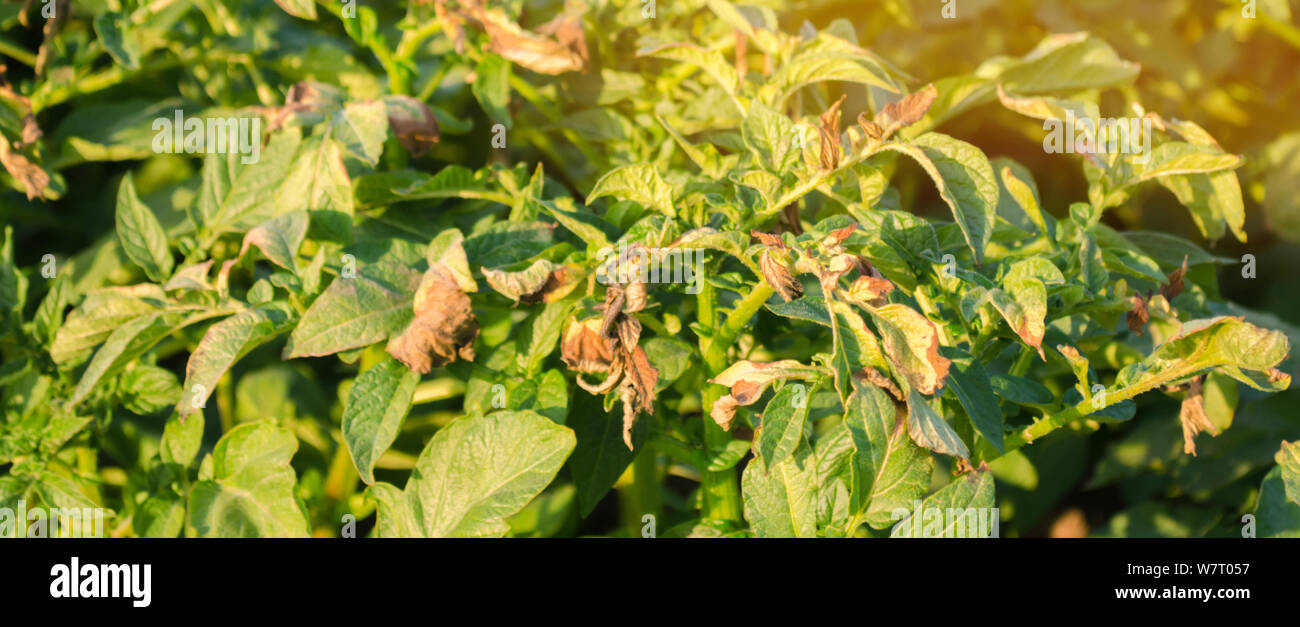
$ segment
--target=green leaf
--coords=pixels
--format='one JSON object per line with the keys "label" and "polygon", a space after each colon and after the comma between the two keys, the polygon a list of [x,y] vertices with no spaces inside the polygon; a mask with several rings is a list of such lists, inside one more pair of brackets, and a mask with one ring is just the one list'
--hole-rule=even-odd
{"label": "green leaf", "polygon": [[367,490],[379,503],[379,529],[382,536],[395,534],[423,537],[479,537],[504,535],[509,529],[505,519],[519,511],[549,484],[575,446],[573,431],[530,411],[500,411],[488,415],[460,417],[437,432],[421,454],[404,490],[400,492],[390,485],[381,483]]}
{"label": "green leaf", "polygon": [[519,347],[517,355],[517,363],[525,374],[531,377],[540,372],[547,357],[554,351],[574,304],[574,299],[567,298],[559,301],[548,303],[535,315],[528,320],[520,329],[517,342]]}
{"label": "green leaf", "polygon": [[98,383],[102,377],[122,367],[126,362],[121,357],[131,343],[143,331],[158,320],[158,314],[147,314],[131,320],[114,329],[90,362],[73,392],[70,402],[74,404],[79,403],[86,398]]}
{"label": "green leaf", "polygon": [[1260,491],[1254,514],[1256,518],[1256,537],[1273,537],[1300,538],[1300,505],[1288,496],[1282,467],[1279,463],[1266,475],[1261,484]]}
{"label": "green leaf", "polygon": [[240,254],[251,246],[257,247],[267,259],[279,266],[297,274],[297,266],[295,259],[306,233],[308,224],[308,214],[304,211],[293,211],[271,219],[250,230],[244,239]]}
{"label": "green leaf", "polygon": [[1252,387],[1267,391],[1275,391],[1289,387],[1290,376],[1274,369],[1289,353],[1289,342],[1285,333],[1259,328],[1238,318],[1227,316],[1186,322],[1179,333],[1165,342],[1141,362],[1126,366],[1118,373],[1114,386],[1107,392],[1112,402],[1128,398],[1154,388],[1213,368]]}
{"label": "green leaf", "polygon": [[983,436],[1000,452],[1004,451],[1003,438],[1003,416],[998,403],[998,399],[989,376],[982,363],[965,351],[954,347],[940,347],[940,354],[951,361],[952,366],[949,372],[948,386],[953,392],[971,420],[976,430]]}
{"label": "green leaf", "polygon": [[311,20],[316,20],[316,12],[314,0],[274,0],[285,12],[296,17]]}
{"label": "green leaf", "polygon": [[136,508],[131,521],[133,529],[137,537],[148,538],[176,538],[182,532],[186,518],[185,498],[171,491],[165,491],[151,495]]}
{"label": "green leaf", "polygon": [[[891,525],[895,520],[891,514],[898,508],[908,508],[923,495],[928,487],[934,462],[932,456],[908,437],[905,417],[898,414],[893,403],[882,390],[872,385],[855,382],[855,388],[846,405],[845,422],[848,427],[854,449],[852,460],[851,507],[854,516],[876,529]],[[848,529],[850,536],[856,529]]]}
{"label": "green leaf", "polygon": [[98,14],[93,23],[96,39],[110,55],[117,64],[128,70],[140,70],[141,49],[134,32],[129,26],[130,21],[128,16],[109,12]]}
{"label": "green leaf", "polygon": [[718,51],[705,49],[689,43],[673,43],[638,51],[637,56],[650,56],[672,60],[698,67],[711,77],[729,94],[734,94],[738,86],[739,78],[735,68]]}
{"label": "green leaf", "polygon": [[777,108],[782,107],[787,99],[804,86],[827,81],[839,81],[865,84],[894,93],[900,92],[892,79],[877,65],[868,65],[861,56],[838,53],[813,52],[799,55],[784,64],[769,78],[762,91],[765,100]]}
{"label": "green leaf", "polygon": [[650,363],[659,373],[656,391],[664,390],[691,368],[694,358],[694,348],[683,340],[676,338],[655,337],[642,341],[640,345],[644,351]]}
{"label": "green leaf", "polygon": [[586,199],[588,204],[603,196],[612,196],[621,200],[630,200],[651,209],[659,211],[670,217],[676,217],[676,210],[673,204],[673,188],[663,180],[652,164],[633,164],[613,169],[599,179]]}
{"label": "green leaf", "polygon": [[471,91],[491,121],[502,124],[508,129],[513,126],[509,110],[511,63],[500,56],[491,52],[484,52],[475,69],[476,78],[471,85]]}
{"label": "green leaf", "polygon": [[420,375],[392,358],[386,358],[357,377],[349,392],[342,419],[342,432],[347,448],[362,479],[368,484],[374,484],[373,470],[375,461],[391,446],[409,409]]}
{"label": "green leaf", "polygon": [[165,425],[162,439],[159,448],[160,459],[167,463],[175,463],[187,468],[194,462],[201,446],[204,428],[204,418],[202,413],[197,413],[186,419],[169,419]]}
{"label": "green leaf", "polygon": [[0,248],[0,322],[11,323],[15,329],[21,325],[23,309],[25,305],[28,282],[26,276],[15,266],[13,255],[14,242],[13,227],[7,223],[4,227],[4,241]]}
{"label": "green leaf", "polygon": [[330,135],[311,137],[304,141],[282,184],[276,191],[277,206],[284,212],[310,211],[314,220],[319,224],[323,234],[336,241],[345,242],[350,241],[354,208],[352,183],[344,164],[339,144]]}
{"label": "green leaf", "polygon": [[343,145],[347,154],[358,159],[372,167],[376,166],[383,149],[383,144],[388,134],[388,122],[387,109],[383,101],[350,102],[335,117],[330,131]]}
{"label": "green leaf", "polygon": [[133,413],[144,415],[151,414],[172,406],[179,400],[181,392],[180,383],[175,375],[169,370],[152,365],[138,364],[122,376],[119,390],[123,400],[123,406]]}
{"label": "green leaf", "polygon": [[1128,83],[1136,77],[1140,68],[1138,64],[1122,60],[1109,45],[1085,32],[1049,35],[1030,53],[1000,73],[999,80],[1008,91],[1019,93],[1035,93],[1059,91],[1077,91],[1086,89],[1108,87]]}
{"label": "green leaf", "polygon": [[574,430],[578,442],[570,461],[570,472],[578,491],[579,515],[587,517],[626,469],[642,446],[649,432],[647,420],[638,420],[632,431],[633,450],[629,450],[623,440],[621,415],[616,415],[603,409],[601,398],[579,391],[571,400],[566,424]]}
{"label": "green leaf", "polygon": [[804,429],[807,417],[810,397],[815,392],[816,386],[811,388],[801,383],[790,383],[783,386],[768,403],[762,415],[762,427],[756,449],[764,468],[774,468],[786,460],[795,450],[804,438]]}
{"label": "green leaf", "polygon": [[405,329],[413,317],[412,302],[422,276],[420,272],[391,258],[359,266],[354,277],[341,276],[335,279],[320,297],[315,300],[294,329],[284,350],[284,359],[327,355],[380,342]]}
{"label": "green leaf", "polygon": [[1300,441],[1289,443],[1284,441],[1275,458],[1281,470],[1281,475],[1284,485],[1287,498],[1295,504],[1300,506]]}
{"label": "green leaf", "polygon": [[118,192],[115,224],[117,236],[123,250],[131,261],[144,270],[148,277],[157,282],[165,281],[173,269],[173,260],[169,247],[166,233],[151,210],[141,202],[135,190],[130,172],[123,179]]}
{"label": "green leaf", "polygon": [[457,229],[452,228],[443,231],[431,240],[426,250],[425,258],[430,268],[439,267],[450,272],[461,290],[470,293],[477,291],[477,284],[473,278],[463,244],[464,239],[462,233]]}
{"label": "green leaf", "polygon": [[1160,184],[1175,194],[1181,204],[1188,208],[1201,233],[1208,239],[1217,239],[1223,235],[1225,223],[1241,243],[1247,241],[1244,229],[1245,212],[1241,188],[1236,172],[1220,171],[1208,174],[1194,174],[1167,176],[1157,179]]}
{"label": "green leaf", "polygon": [[922,501],[920,511],[912,511],[892,528],[891,537],[911,537],[980,538],[987,537],[1000,524],[991,518],[998,515],[995,506],[994,474],[983,469],[960,476]]}
{"label": "green leaf", "polygon": [[927,133],[912,140],[910,144],[890,143],[885,147],[908,155],[918,162],[936,184],[942,198],[952,211],[954,217],[973,253],[977,264],[982,264],[985,250],[993,232],[999,196],[999,187],[988,159],[980,149],[970,144],[939,133]]}
{"label": "green leaf", "polygon": [[1132,178],[1126,180],[1123,184],[1134,184],[1162,177],[1214,172],[1236,168],[1242,163],[1241,156],[1226,153],[1211,147],[1182,142],[1168,142],[1154,148],[1145,164],[1135,164]]}
{"label": "green leaf", "polygon": [[250,155],[241,155],[234,151],[224,155],[209,152],[205,157],[199,196],[191,210],[191,218],[198,227],[204,227],[214,235],[229,231],[241,231],[249,229],[280,213],[277,190],[284,183],[302,140],[300,129],[290,128],[273,134],[265,147],[261,151],[256,162],[244,164],[242,160],[251,159]]}
{"label": "green leaf", "polygon": [[234,363],[253,349],[269,341],[292,326],[295,317],[292,309],[283,303],[273,302],[266,305],[244,310],[210,327],[190,356],[186,368],[186,376],[181,400],[177,404],[177,412],[183,417],[196,412],[203,407],[209,395],[213,393],[219,380]]}
{"label": "green leaf", "polygon": [[371,207],[406,201],[457,198],[490,200],[508,205],[512,202],[508,195],[493,190],[487,183],[488,170],[474,171],[459,165],[449,165],[434,175],[408,170],[377,173],[359,177],[355,183],[355,198],[360,207]]}
{"label": "green leaf", "polygon": [[55,339],[50,349],[50,356],[57,363],[65,363],[84,350],[103,342],[118,327],[140,316],[157,312],[159,307],[155,304],[124,290],[109,288],[87,294],[81,305],[71,312],[56,334]]}
{"label": "green leaf", "polygon": [[825,302],[822,298],[813,296],[806,296],[792,301],[764,305],[768,310],[778,315],[788,318],[807,321],[829,327],[831,326],[831,319]]}
{"label": "green leaf", "polygon": [[908,411],[907,429],[910,436],[918,445],[942,454],[968,459],[970,454],[966,445],[952,428],[926,401],[920,394],[913,390],[908,397]]}
{"label": "green leaf", "polygon": [[296,497],[296,477],[290,462],[299,444],[290,431],[269,421],[239,425],[227,432],[216,445],[211,456],[212,476],[194,483],[189,495],[189,525],[199,537],[308,537],[309,529],[305,508]]}
{"label": "green leaf", "polygon": [[806,442],[801,439],[796,449],[781,462],[767,467],[760,458],[752,458],[742,474],[741,489],[744,500],[744,516],[759,537],[815,537],[817,529],[817,493],[815,457]]}
{"label": "green leaf", "polygon": [[744,143],[760,162],[772,171],[781,172],[787,168],[790,160],[795,154],[791,149],[791,144],[795,137],[795,126],[787,116],[759,102],[754,102],[742,123],[740,129]]}
{"label": "green leaf", "polygon": [[511,272],[486,268],[482,268],[482,272],[487,282],[494,290],[517,303],[523,298],[537,293],[544,287],[556,266],[547,259],[537,259],[525,269]]}
{"label": "green leaf", "polygon": [[554,218],[559,224],[582,240],[587,244],[589,253],[610,248],[611,238],[617,240],[616,230],[607,222],[595,214],[578,210],[570,203],[543,201],[531,198],[526,201],[527,205]]}

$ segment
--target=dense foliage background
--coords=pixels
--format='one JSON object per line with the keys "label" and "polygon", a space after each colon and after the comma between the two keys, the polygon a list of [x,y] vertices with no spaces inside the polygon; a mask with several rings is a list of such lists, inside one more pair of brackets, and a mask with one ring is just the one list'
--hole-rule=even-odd
{"label": "dense foliage background", "polygon": [[[850,415],[861,402],[936,418],[897,449],[915,457],[889,502],[911,508],[912,498],[1000,507],[1002,535],[1240,536],[1243,514],[1259,515],[1259,535],[1300,535],[1300,453],[1281,444],[1300,438],[1300,391],[1271,392],[1297,362],[1209,361],[1099,415],[1064,422],[1022,449],[1024,429],[1067,413],[1093,382],[1122,390],[1120,370],[1193,332],[1180,323],[1213,316],[1245,316],[1242,328],[1223,322],[1205,331],[1258,342],[1234,354],[1284,355],[1300,334],[1300,303],[1291,284],[1300,270],[1299,26],[1287,1],[1207,1],[755,0],[742,8],[723,1],[231,0],[36,0],[0,6],[2,177],[0,504],[111,508],[109,535],[621,535],[672,535],[888,535],[890,508],[853,467],[877,441],[854,443]],[[1108,188],[1098,173],[1124,166],[1044,151],[1042,118],[1087,106],[1113,117],[1158,113],[1163,142],[1197,146],[1168,176],[1187,180]],[[657,284],[636,308],[594,277],[598,249],[621,242],[708,248],[704,296]],[[260,116],[260,160],[157,152],[155,120]],[[910,371],[888,343],[880,371],[892,385],[853,379],[871,351],[845,353],[845,324],[884,335],[905,308],[945,351]],[[739,362],[801,361],[784,376],[810,382],[809,408],[779,412],[795,388],[767,378],[725,432],[709,416],[728,389],[708,383]],[[1015,281],[1039,282],[1048,328],[1021,332],[995,296],[974,296],[972,284],[1029,308]],[[999,381],[993,427],[935,369],[949,360],[963,381]],[[1195,437],[1196,456],[1184,451],[1190,377],[1206,373],[1204,410],[1218,435]],[[864,296],[834,260],[846,252],[871,262],[852,271],[891,284]],[[580,333],[599,337],[614,323],[625,336],[597,369]],[[913,118],[885,106],[934,83],[938,96]],[[628,371],[623,385],[594,395],[585,391],[614,363]],[[944,159],[940,187],[907,150]],[[778,141],[798,125],[811,139],[789,152]],[[951,180],[983,169],[997,177],[962,187]],[[1193,363],[1212,337],[1167,363]],[[953,287],[943,254],[952,254],[964,287]],[[1135,293],[1145,315],[1136,330],[1128,320]],[[824,302],[844,289],[847,314]],[[777,467],[809,477],[774,482]],[[773,265],[800,276],[792,289]]]}

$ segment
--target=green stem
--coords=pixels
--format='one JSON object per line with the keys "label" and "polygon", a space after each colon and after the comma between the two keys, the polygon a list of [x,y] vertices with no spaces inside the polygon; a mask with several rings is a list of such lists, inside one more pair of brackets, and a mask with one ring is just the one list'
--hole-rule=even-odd
{"label": "green stem", "polygon": [[[749,325],[752,318],[772,294],[774,290],[764,281],[755,286],[735,307],[722,325],[716,326],[715,293],[711,284],[705,281],[697,297],[700,322],[714,330],[709,339],[702,342],[701,348],[710,375],[715,375],[727,368],[727,354],[742,330]],[[742,504],[735,470],[713,471],[701,469],[705,500],[704,517],[738,522],[742,517]],[[707,458],[726,447],[732,437],[707,415],[702,419]],[[706,412],[727,392],[722,386],[710,384],[703,391],[702,409]]]}
{"label": "green stem", "polygon": [[763,280],[738,302],[726,320],[713,335],[705,352],[705,360],[712,374],[716,375],[727,367],[727,353],[741,332],[749,325],[752,318],[775,291]]}
{"label": "green stem", "polygon": [[623,508],[624,524],[633,537],[640,535],[640,530],[645,524],[645,516],[652,516],[657,531],[661,510],[660,479],[656,452],[653,447],[644,447],[633,460],[632,470],[633,482],[625,492],[628,497]]}
{"label": "green stem", "polygon": [[37,62],[37,56],[31,52],[12,42],[5,38],[0,37],[0,53],[10,57],[30,67],[34,67]]}
{"label": "green stem", "polygon": [[[1201,371],[1206,368],[1179,368],[1161,374],[1153,379],[1115,390],[1106,390],[1082,401],[1055,414],[1038,421],[1022,430],[1007,435],[1004,439],[1004,456],[1028,444],[1076,420],[1164,385]],[[1096,402],[1099,396],[1102,402]]]}

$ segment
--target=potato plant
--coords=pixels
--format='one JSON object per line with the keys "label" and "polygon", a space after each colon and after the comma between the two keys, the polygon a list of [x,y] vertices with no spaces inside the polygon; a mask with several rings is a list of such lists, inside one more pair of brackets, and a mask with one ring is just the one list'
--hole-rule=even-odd
{"label": "potato plant", "polygon": [[[1151,506],[1116,508],[1102,535],[1236,535],[1246,513],[1257,536],[1300,536],[1300,447],[1294,407],[1268,403],[1290,387],[1288,324],[1224,299],[1219,281],[1255,274],[1254,264],[1170,233],[1124,228],[1154,189],[1174,197],[1203,240],[1248,240],[1239,155],[1196,122],[1147,107],[1134,84],[1142,69],[1095,35],[1065,31],[951,77],[908,71],[863,46],[850,19],[789,23],[806,2],[630,1],[335,0],[95,2],[52,2],[54,18],[12,4],[0,16],[0,52],[12,59],[0,90],[6,224],[1,263],[0,507],[103,508],[111,537],[624,536],[856,537],[953,534],[952,521],[933,527],[921,511],[992,511],[1011,535],[1035,534],[1035,492],[1059,500],[1082,472],[1054,467],[1054,441],[1109,449],[1090,476],[1095,487],[1125,479],[1125,493]],[[944,131],[996,113],[1032,128],[1043,149],[1018,160]],[[1040,196],[1035,168],[1049,164],[1081,181],[1078,197]],[[65,229],[89,230],[80,249],[59,249]]]}

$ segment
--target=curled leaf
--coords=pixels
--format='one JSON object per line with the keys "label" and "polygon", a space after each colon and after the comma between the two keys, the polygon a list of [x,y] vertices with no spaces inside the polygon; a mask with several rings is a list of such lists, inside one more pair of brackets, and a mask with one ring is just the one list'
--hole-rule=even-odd
{"label": "curled leaf", "polygon": [[523,67],[538,73],[556,75],[568,72],[585,70],[588,61],[586,46],[577,15],[564,15],[556,19],[564,22],[547,26],[556,36],[548,37],[523,29],[508,17],[501,8],[486,9],[480,0],[465,0],[460,3],[472,18],[482,26],[489,38],[489,50]]}
{"label": "curled leaf", "polygon": [[561,347],[561,358],[570,369],[582,373],[600,373],[609,372],[615,360],[613,341],[602,333],[602,321],[599,317],[585,320],[571,322],[564,334]]}
{"label": "curled leaf", "polygon": [[1133,305],[1131,310],[1125,314],[1128,327],[1130,331],[1140,336],[1144,333],[1144,327],[1149,320],[1149,313],[1146,300],[1139,294],[1135,294],[1130,298]]}
{"label": "curled leaf", "polygon": [[1203,386],[1203,377],[1196,377],[1191,382],[1181,405],[1179,416],[1182,427],[1184,440],[1184,453],[1196,456],[1196,449],[1194,439],[1199,432],[1209,432],[1213,436],[1218,436],[1218,430],[1206,413],[1204,405]]}
{"label": "curled leaf", "polygon": [[907,95],[898,101],[886,105],[877,117],[876,122],[887,128],[900,128],[909,126],[920,120],[928,110],[937,96],[937,89],[933,83],[918,91]]}
{"label": "curled leaf", "polygon": [[710,416],[714,419],[715,423],[725,431],[730,431],[735,415],[735,411],[739,404],[734,397],[729,394],[718,399],[711,409]]}
{"label": "curled leaf", "polygon": [[785,360],[767,363],[760,363],[743,360],[735,363],[708,382],[729,387],[731,393],[719,399],[711,409],[711,416],[725,430],[729,430],[736,406],[746,406],[754,403],[760,398],[764,390],[776,380],[793,378],[807,380],[821,376],[822,372],[817,368],[806,366],[795,360]]}
{"label": "curled leaf", "polygon": [[485,279],[493,289],[518,303],[522,301],[535,302],[550,281],[555,268],[553,263],[545,259],[537,259],[526,269],[514,272],[490,269],[485,267],[481,269]]}
{"label": "curled leaf", "polygon": [[867,137],[873,140],[880,140],[883,136],[884,132],[880,125],[868,118],[865,113],[860,113],[858,119],[858,123],[862,128]]}
{"label": "curled leaf", "polygon": [[439,128],[433,113],[427,104],[412,97],[399,95],[390,95],[383,99],[390,128],[401,145],[414,157],[422,157],[433,144],[439,141]]}
{"label": "curled leaf", "polygon": [[472,311],[470,299],[460,288],[457,282],[443,266],[435,265],[426,272],[415,297],[414,308],[415,317],[405,331],[388,342],[387,352],[413,371],[425,374],[435,367],[441,367],[460,358],[471,362],[474,358],[473,343],[480,330]]}
{"label": "curled leaf", "polygon": [[865,378],[869,382],[877,387],[885,390],[898,401],[903,401],[904,397],[903,393],[893,380],[875,368],[868,366],[861,371],[861,378]]}
{"label": "curled leaf", "polygon": [[839,129],[841,114],[840,108],[846,97],[842,95],[840,99],[828,108],[819,118],[820,152],[820,164],[823,170],[834,170],[838,165],[842,150]]}
{"label": "curled leaf", "polygon": [[1182,265],[1168,276],[1167,284],[1161,287],[1159,293],[1165,297],[1167,301],[1172,301],[1176,296],[1182,292],[1184,288],[1183,281],[1188,269],[1188,259],[1185,255]]}
{"label": "curled leaf", "polygon": [[951,362],[939,354],[938,331],[933,322],[909,307],[899,304],[889,304],[872,311],[874,320],[881,335],[882,344],[894,367],[894,372],[903,376],[912,388],[924,394],[934,394],[943,387]]}
{"label": "curled leaf", "polygon": [[765,280],[782,298],[786,303],[799,298],[803,293],[803,287],[794,277],[785,263],[779,260],[771,250],[765,250],[760,254],[759,267]]}
{"label": "curled leaf", "polygon": [[865,275],[855,279],[848,289],[848,298],[877,306],[884,304],[883,299],[895,288],[894,284],[885,278]]}

